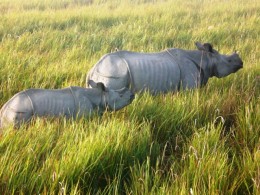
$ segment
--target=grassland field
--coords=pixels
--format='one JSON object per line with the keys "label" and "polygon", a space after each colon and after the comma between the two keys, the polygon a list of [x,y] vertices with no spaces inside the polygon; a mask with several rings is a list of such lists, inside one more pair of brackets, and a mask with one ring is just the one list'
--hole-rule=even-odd
{"label": "grassland field", "polygon": [[260,36],[260,0],[255,0],[88,0],[0,0],[0,107],[17,92],[30,88],[61,88],[69,86],[85,86],[86,74],[102,55],[117,49],[148,52],[156,52],[169,48],[195,49],[194,41],[209,42],[221,53],[227,54],[238,50],[244,62],[244,68],[223,79],[211,78],[204,88],[182,91],[153,97],[147,93],[137,96],[131,105],[117,112],[106,113],[101,117],[95,116],[89,119],[67,120],[62,118],[54,119],[36,119],[28,127],[24,126],[18,131],[6,127],[0,137],[0,194],[157,194],[189,194],[193,195],[204,194],[260,194]]}

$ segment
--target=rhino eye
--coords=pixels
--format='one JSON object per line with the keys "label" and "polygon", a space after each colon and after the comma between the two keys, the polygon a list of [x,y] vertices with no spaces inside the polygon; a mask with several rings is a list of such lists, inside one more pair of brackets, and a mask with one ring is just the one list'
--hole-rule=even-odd
{"label": "rhino eye", "polygon": [[233,61],[230,59],[227,61],[231,63]]}

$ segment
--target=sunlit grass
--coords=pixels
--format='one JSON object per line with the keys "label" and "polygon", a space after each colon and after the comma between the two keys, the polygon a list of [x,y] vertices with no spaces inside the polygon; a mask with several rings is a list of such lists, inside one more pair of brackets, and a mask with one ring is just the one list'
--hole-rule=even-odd
{"label": "sunlit grass", "polygon": [[73,85],[85,87],[85,75],[102,55],[116,49],[150,52],[156,52],[169,47],[176,47],[195,50],[194,41],[209,42],[221,53],[230,53],[238,49],[244,62],[244,69],[223,79],[212,78],[204,88],[177,92],[153,97],[148,94],[138,95],[131,105],[115,113],[106,113],[101,117],[72,121],[63,119],[38,119],[16,131],[10,128],[4,129],[0,139],[0,194],[56,194],[60,193],[75,194],[260,194],[260,103],[260,70],[259,66],[260,2],[240,0],[234,1],[215,0],[197,1],[108,0],[66,0],[44,1],[0,0],[0,107],[18,91],[30,88],[60,88]]}

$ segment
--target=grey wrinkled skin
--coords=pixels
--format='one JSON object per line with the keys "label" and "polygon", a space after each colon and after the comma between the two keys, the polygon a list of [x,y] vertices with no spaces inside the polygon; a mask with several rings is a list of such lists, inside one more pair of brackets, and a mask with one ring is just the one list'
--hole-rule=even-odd
{"label": "grey wrinkled skin", "polygon": [[105,110],[114,111],[121,109],[131,103],[134,98],[133,92],[125,88],[120,91],[116,91],[108,89],[101,83],[97,83],[90,81],[91,88],[72,87],[61,89],[52,90],[40,89],[30,89],[20,92],[15,95],[4,105],[0,111],[0,129],[11,124],[18,129],[22,123],[29,122],[34,117],[55,117],[64,116],[67,118],[88,117],[95,111],[102,114]]}
{"label": "grey wrinkled skin", "polygon": [[239,69],[243,67],[243,63],[237,52],[230,55],[224,55],[219,53],[208,43],[203,44],[196,42],[195,44],[198,50],[168,49],[164,51],[156,53],[141,53],[126,51],[119,51],[104,55],[94,66],[87,75],[86,83],[89,87],[88,81],[93,80],[96,82],[103,82],[106,87],[116,90],[126,87],[131,89],[134,93],[139,92],[148,91],[152,94],[165,93],[171,91],[176,91],[182,89],[190,89],[202,86],[207,83],[209,78],[215,76],[219,78],[224,77],[239,70]]}

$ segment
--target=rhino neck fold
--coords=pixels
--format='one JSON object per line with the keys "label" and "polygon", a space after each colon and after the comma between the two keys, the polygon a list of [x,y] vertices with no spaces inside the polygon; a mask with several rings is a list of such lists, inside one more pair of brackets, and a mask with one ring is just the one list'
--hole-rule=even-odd
{"label": "rhino neck fold", "polygon": [[86,94],[87,97],[90,101],[94,110],[96,109],[99,110],[105,109],[102,107],[105,107],[101,104],[104,102],[102,102],[104,94],[103,92],[99,92],[99,90],[90,88]]}
{"label": "rhino neck fold", "polygon": [[195,61],[192,59],[188,59],[193,62],[197,69],[199,73],[198,77],[197,78],[197,84],[200,86],[202,86],[205,82],[204,78],[205,80],[205,75],[204,70],[202,66],[202,59],[200,64],[199,64]]}
{"label": "rhino neck fold", "polygon": [[212,63],[208,54],[202,51],[190,51],[186,54],[188,54],[187,58],[194,64],[197,69],[199,74],[197,78],[197,81],[200,86],[202,86],[207,83],[208,79],[213,76],[212,64],[210,63]]}

